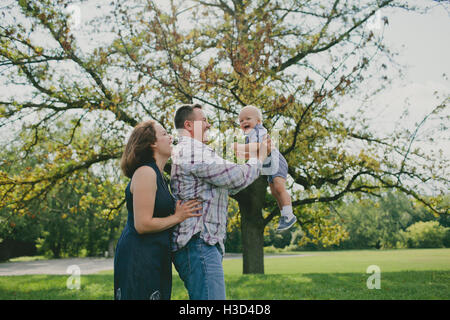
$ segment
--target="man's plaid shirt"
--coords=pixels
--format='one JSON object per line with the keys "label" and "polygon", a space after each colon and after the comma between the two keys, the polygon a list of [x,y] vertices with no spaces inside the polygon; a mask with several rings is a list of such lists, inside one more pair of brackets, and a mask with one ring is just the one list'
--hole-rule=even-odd
{"label": "man's plaid shirt", "polygon": [[185,136],[181,136],[178,143],[172,150],[171,191],[175,198],[184,202],[191,199],[196,199],[202,202],[202,216],[189,218],[174,227],[172,246],[172,250],[176,251],[184,247],[194,235],[200,232],[200,237],[207,243],[211,245],[219,244],[224,254],[224,242],[226,235],[228,200],[228,195],[237,193],[255,181],[260,174],[261,165],[259,161],[253,164],[236,164],[225,160],[217,155],[214,150],[197,140]]}

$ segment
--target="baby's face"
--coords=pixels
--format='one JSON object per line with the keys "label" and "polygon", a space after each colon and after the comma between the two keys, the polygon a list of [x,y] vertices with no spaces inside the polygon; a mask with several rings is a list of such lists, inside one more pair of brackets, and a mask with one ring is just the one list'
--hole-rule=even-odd
{"label": "baby's face", "polygon": [[239,117],[239,119],[240,127],[246,135],[247,134],[258,124],[262,122],[259,118],[258,113],[256,110],[250,109],[244,109],[240,112]]}

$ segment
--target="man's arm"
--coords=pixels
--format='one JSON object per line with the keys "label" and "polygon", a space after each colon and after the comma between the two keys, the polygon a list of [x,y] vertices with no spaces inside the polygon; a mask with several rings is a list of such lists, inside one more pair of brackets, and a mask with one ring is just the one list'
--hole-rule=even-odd
{"label": "man's arm", "polygon": [[217,163],[201,163],[192,165],[191,169],[191,173],[205,181],[220,188],[228,189],[230,194],[235,194],[245,188],[253,182],[259,177],[261,168],[261,163],[253,164],[245,164],[241,165],[232,163],[219,158],[223,162]]}
{"label": "man's arm", "polygon": [[[204,157],[203,160],[211,160],[209,161],[204,161],[192,164],[186,164],[189,172],[206,182],[221,188],[228,189],[230,194],[235,194],[255,181],[260,175],[262,166],[262,162],[266,159],[271,148],[271,140],[266,137],[262,143],[261,143],[258,154],[258,158],[252,158],[249,163],[240,165],[225,160],[216,154]],[[257,163],[251,163],[253,159]]]}

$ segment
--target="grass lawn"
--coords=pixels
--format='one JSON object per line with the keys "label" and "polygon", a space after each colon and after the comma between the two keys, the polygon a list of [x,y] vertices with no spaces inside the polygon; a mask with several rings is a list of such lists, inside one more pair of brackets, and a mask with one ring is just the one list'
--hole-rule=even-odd
{"label": "grass lawn", "polygon": [[[358,299],[450,299],[450,249],[409,249],[407,250],[310,252],[302,252],[306,256],[296,257],[277,257],[265,259],[265,275],[242,275],[242,259],[224,260],[224,267],[228,299]],[[113,271],[107,271],[92,275],[81,275],[81,290],[70,290],[65,287],[68,276],[44,275],[14,276],[0,276],[0,299],[113,299]],[[369,275],[366,271],[369,265],[377,265],[381,271],[381,288],[369,290],[366,284]],[[174,270],[172,299],[187,299],[188,295],[181,281]]]}

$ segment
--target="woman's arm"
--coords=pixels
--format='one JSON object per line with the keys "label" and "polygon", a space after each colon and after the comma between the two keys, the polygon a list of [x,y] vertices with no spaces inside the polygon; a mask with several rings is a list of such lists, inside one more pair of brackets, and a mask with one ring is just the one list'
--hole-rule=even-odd
{"label": "woman's arm", "polygon": [[164,218],[154,218],[153,213],[157,188],[157,181],[156,172],[151,168],[147,166],[142,166],[136,170],[132,178],[130,189],[133,195],[134,223],[136,231],[140,234],[158,232],[168,229],[190,217],[202,216],[199,214],[193,214],[202,209],[199,206],[199,202],[195,200],[191,200],[181,205],[178,201],[176,207],[175,214],[169,216]]}

